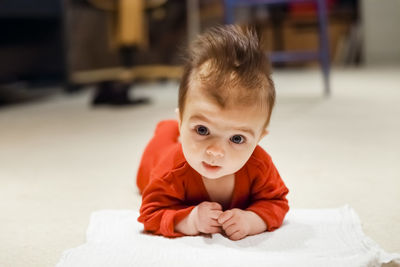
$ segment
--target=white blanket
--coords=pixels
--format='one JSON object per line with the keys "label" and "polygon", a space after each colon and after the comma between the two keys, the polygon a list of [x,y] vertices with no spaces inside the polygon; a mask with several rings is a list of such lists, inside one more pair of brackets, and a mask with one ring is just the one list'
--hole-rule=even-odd
{"label": "white blanket", "polygon": [[267,232],[238,241],[231,241],[218,233],[209,237],[201,236],[170,239],[143,233],[143,226],[137,222],[138,213],[130,210],[111,210],[97,211],[92,214],[87,234],[87,243],[76,248],[70,249],[64,252],[57,267],[90,267],[161,266],[208,266],[303,266],[379,266],[392,260],[400,261],[400,255],[386,253],[373,241],[363,234],[357,214],[349,206],[336,209],[302,210],[292,210],[287,214],[283,226],[273,232]]}

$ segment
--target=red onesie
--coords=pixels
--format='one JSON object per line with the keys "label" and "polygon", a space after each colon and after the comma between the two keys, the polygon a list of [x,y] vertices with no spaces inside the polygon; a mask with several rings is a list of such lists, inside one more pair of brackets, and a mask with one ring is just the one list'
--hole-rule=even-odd
{"label": "red onesie", "polygon": [[[137,184],[142,196],[142,204],[138,221],[144,224],[145,230],[159,235],[170,237],[184,236],[182,233],[174,231],[174,226],[188,215],[194,207],[204,201],[211,201],[201,177],[187,162],[184,157],[181,145],[178,140],[179,132],[177,120],[161,121],[157,126],[154,136],[144,151],[137,175]],[[276,229],[281,225],[285,215],[289,209],[288,202],[286,198],[288,191],[270,157],[261,147],[257,146],[247,162],[235,175],[235,183],[230,209],[237,208],[252,211],[259,215],[266,223],[269,231]]]}

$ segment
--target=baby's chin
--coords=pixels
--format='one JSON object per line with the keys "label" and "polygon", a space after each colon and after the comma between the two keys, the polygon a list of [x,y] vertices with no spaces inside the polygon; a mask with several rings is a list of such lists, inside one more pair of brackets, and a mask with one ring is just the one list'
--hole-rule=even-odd
{"label": "baby's chin", "polygon": [[219,171],[215,172],[205,171],[201,168],[199,169],[195,169],[203,178],[210,179],[218,179],[226,176],[231,174],[232,173],[228,173],[222,169]]}
{"label": "baby's chin", "polygon": [[207,174],[203,174],[199,173],[201,174],[203,178],[209,179],[211,180],[218,179],[225,176],[226,175],[221,175],[223,176],[219,175],[217,176],[215,175],[211,176]]}

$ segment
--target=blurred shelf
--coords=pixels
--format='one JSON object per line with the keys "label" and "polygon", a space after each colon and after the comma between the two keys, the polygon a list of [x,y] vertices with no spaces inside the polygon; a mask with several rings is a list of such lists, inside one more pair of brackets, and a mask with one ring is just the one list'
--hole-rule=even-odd
{"label": "blurred shelf", "polygon": [[146,66],[136,66],[129,69],[121,67],[110,68],[94,70],[85,71],[81,71],[75,72],[71,74],[70,81],[75,84],[87,84],[96,83],[104,81],[132,81],[136,79],[147,79],[151,80],[162,79],[180,79],[183,71],[183,66],[156,65],[148,65]]}

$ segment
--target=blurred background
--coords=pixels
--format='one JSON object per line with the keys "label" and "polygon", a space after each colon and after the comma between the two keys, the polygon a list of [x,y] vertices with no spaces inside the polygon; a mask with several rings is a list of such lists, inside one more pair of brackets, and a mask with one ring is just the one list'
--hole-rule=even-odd
{"label": "blurred background", "polygon": [[249,0],[0,0],[0,266],[55,266],[64,251],[85,242],[85,233],[91,212],[103,209],[139,209],[141,199],[135,184],[135,176],[142,152],[159,120],[177,117],[174,113],[183,61],[182,54],[190,41],[213,25],[229,23],[253,25],[262,37],[262,45],[272,62],[277,101],[270,127],[270,134],[259,143],[272,157],[290,191],[289,198],[291,208],[335,208],[348,204],[356,210],[363,224],[363,230],[388,252],[400,252],[400,129],[400,0],[325,0],[305,1]]}
{"label": "blurred background", "polygon": [[[137,0],[133,1],[103,0],[67,0],[63,1],[41,0],[40,4],[27,0],[2,0],[0,12],[0,103],[4,105],[44,95],[43,89],[50,87],[62,88],[65,93],[73,92],[89,85],[100,87],[114,87],[113,91],[123,90],[124,86],[138,80],[157,79],[179,79],[182,63],[181,52],[196,35],[211,26],[228,22],[254,25],[259,33],[264,36],[263,43],[266,52],[277,51],[307,51],[318,50],[320,44],[319,40],[326,35],[328,56],[333,67],[376,65],[400,63],[399,30],[392,25],[399,25],[397,9],[399,1],[391,0],[379,5],[371,0],[326,0],[326,22],[321,33],[318,1],[309,1],[303,4],[296,1],[264,1],[268,3],[288,2],[281,4],[249,4],[263,1],[179,0]],[[274,63],[275,68],[316,68],[318,60],[300,60],[294,58]],[[229,11],[235,15],[231,18],[226,18]],[[108,102],[101,98],[98,102]]]}

